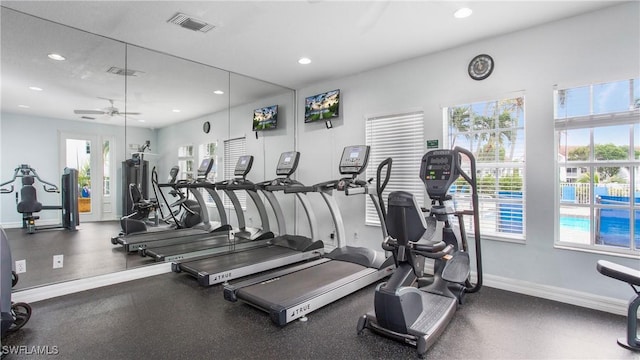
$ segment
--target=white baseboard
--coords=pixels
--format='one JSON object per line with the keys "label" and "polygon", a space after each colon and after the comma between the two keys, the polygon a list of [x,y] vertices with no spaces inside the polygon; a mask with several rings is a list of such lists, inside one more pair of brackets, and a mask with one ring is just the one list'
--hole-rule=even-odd
{"label": "white baseboard", "polygon": [[627,316],[628,302],[623,300],[601,296],[583,292],[518,280],[492,275],[485,275],[483,284],[490,287],[513,292],[537,297],[560,302],[583,307],[625,316]]}
{"label": "white baseboard", "polygon": [[17,302],[25,302],[30,303],[88,290],[120,283],[166,273],[171,272],[171,263],[167,263],[145,266],[139,268],[128,270],[87,278],[75,280],[28,289],[16,291],[12,295],[12,301]]}

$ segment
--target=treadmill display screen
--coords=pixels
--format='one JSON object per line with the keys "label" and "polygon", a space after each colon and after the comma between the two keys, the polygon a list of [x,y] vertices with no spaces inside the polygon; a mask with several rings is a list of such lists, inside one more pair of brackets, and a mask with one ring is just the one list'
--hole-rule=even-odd
{"label": "treadmill display screen", "polygon": [[234,171],[234,175],[237,176],[242,176],[242,177],[246,176],[251,169],[253,160],[253,156],[249,155],[243,155],[245,156],[240,156],[236,164],[235,170]]}
{"label": "treadmill display screen", "polygon": [[289,176],[294,173],[297,168],[300,153],[296,151],[292,151],[290,152],[283,152],[280,157],[277,165],[276,172],[277,176]]}
{"label": "treadmill display screen", "polygon": [[357,145],[355,146],[349,146],[344,148],[340,163],[339,168],[341,174],[360,174],[366,169],[368,162],[370,147],[365,145]]}

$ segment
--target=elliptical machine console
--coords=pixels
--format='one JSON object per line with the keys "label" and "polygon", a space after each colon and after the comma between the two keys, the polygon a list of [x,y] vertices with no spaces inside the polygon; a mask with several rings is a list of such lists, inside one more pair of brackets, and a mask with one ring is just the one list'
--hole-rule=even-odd
{"label": "elliptical machine console", "polygon": [[[424,154],[421,164],[420,176],[432,201],[429,217],[425,220],[420,207],[412,194],[401,191],[390,193],[386,224],[389,235],[383,243],[383,249],[393,253],[397,268],[390,279],[376,288],[374,300],[374,311],[360,317],[357,328],[360,335],[366,327],[385,336],[417,347],[418,355],[422,358],[427,350],[444,331],[453,316],[458,305],[463,303],[464,294],[476,292],[482,287],[481,251],[475,158],[472,153],[457,146],[454,150],[435,150]],[[452,211],[444,203],[452,198],[447,193],[449,189],[461,176],[471,188],[472,210]],[[476,284],[472,284],[470,274],[471,265],[464,223],[464,215],[473,216],[477,278]],[[415,286],[421,271],[417,257],[431,258],[434,262],[434,273],[432,283],[420,288]],[[443,222],[442,241],[435,241],[431,239],[435,231],[436,222]],[[452,215],[457,217],[460,230],[460,238],[456,237],[449,219]],[[461,153],[470,160],[471,171],[468,175],[462,168]]]}

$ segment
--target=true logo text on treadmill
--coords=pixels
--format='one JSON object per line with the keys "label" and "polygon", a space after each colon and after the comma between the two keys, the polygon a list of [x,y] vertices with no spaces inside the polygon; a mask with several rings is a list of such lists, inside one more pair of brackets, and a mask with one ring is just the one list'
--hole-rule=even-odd
{"label": "true logo text on treadmill", "polygon": [[216,278],[217,280],[221,280],[231,278],[232,273],[230,272],[225,272],[227,273],[222,273],[217,275]]}
{"label": "true logo text on treadmill", "polygon": [[311,304],[306,304],[304,305],[299,307],[295,309],[293,309],[292,313],[292,317],[301,315],[307,312],[311,309]]}

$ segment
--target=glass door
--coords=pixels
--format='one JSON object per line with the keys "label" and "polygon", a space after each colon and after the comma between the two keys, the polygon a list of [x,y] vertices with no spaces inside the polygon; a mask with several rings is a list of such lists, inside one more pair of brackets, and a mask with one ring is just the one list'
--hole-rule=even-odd
{"label": "glass door", "polygon": [[102,204],[103,182],[103,159],[102,152],[96,151],[103,147],[98,145],[97,136],[86,135],[62,134],[61,139],[62,167],[73,168],[78,170],[78,208],[80,215],[80,222],[101,220],[102,214],[101,210]]}

